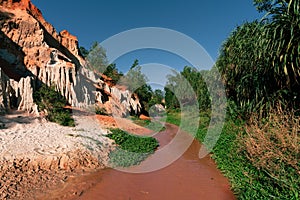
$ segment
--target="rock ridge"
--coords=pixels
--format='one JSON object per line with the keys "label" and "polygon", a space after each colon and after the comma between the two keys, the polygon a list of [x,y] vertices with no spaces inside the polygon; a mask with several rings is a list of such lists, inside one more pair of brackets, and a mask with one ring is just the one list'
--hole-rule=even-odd
{"label": "rock ridge", "polygon": [[[16,108],[37,114],[37,107],[34,102],[33,95],[37,88],[42,84],[50,85],[54,84],[59,92],[63,95],[71,106],[82,108],[87,107],[96,103],[105,105],[110,114],[112,113],[111,108],[115,108],[117,115],[122,116],[128,115],[128,113],[139,113],[141,110],[141,106],[137,100],[134,100],[133,96],[129,91],[120,96],[121,91],[113,88],[109,83],[101,82],[101,76],[87,69],[87,63],[84,58],[79,54],[78,39],[66,30],[57,33],[54,27],[43,18],[41,11],[28,0],[0,0],[0,59],[1,75],[0,108],[2,108],[2,113],[6,109]],[[102,101],[104,96],[107,96],[106,101]],[[109,89],[99,89],[99,85],[104,88]]]}

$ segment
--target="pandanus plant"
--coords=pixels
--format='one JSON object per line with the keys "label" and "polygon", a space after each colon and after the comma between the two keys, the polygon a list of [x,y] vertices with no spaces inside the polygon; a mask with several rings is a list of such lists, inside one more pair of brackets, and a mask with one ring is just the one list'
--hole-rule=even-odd
{"label": "pandanus plant", "polygon": [[238,108],[246,113],[261,111],[262,112],[267,112],[269,107],[273,106],[277,103],[283,104],[289,107],[294,107],[299,108],[300,102],[300,44],[300,23],[299,0],[281,1],[255,0],[254,2],[259,12],[266,12],[265,17],[260,21],[248,22],[236,28],[224,43],[221,49],[219,58],[217,62],[217,66],[222,74],[227,89],[227,93],[230,99],[234,101]]}
{"label": "pandanus plant", "polygon": [[267,58],[269,64],[266,68],[266,70],[271,71],[276,81],[276,85],[281,89],[285,89],[292,95],[291,98],[295,98],[298,103],[300,102],[300,86],[300,21],[300,0],[275,0],[277,1],[256,0],[255,3],[259,11],[266,11],[267,13],[264,19],[268,22],[265,24],[264,31],[266,33],[259,38],[260,46],[264,47],[259,56]]}

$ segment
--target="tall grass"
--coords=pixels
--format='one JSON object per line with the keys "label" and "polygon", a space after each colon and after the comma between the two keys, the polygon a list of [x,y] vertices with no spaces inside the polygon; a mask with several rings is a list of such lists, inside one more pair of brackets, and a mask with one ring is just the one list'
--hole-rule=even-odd
{"label": "tall grass", "polygon": [[280,108],[272,110],[268,117],[264,119],[259,118],[257,115],[252,116],[247,125],[245,130],[246,134],[242,135],[239,139],[241,144],[241,148],[245,153],[246,157],[257,170],[262,171],[265,175],[265,180],[264,184],[269,186],[269,189],[273,196],[280,198],[295,199],[299,198],[300,178],[300,118],[294,115],[294,112],[285,112]]}
{"label": "tall grass", "polygon": [[[238,199],[259,199],[263,200],[268,199],[299,199],[300,177],[299,166],[300,168],[300,156],[299,152],[300,148],[300,121],[299,117],[290,113],[286,113],[279,109],[273,112],[266,118],[253,114],[250,121],[243,121],[230,116],[227,117],[226,121],[221,134],[216,144],[211,153],[211,155],[217,164],[217,166],[229,180],[233,191]],[[206,135],[208,123],[200,120],[199,128],[196,137],[199,141],[203,141]],[[180,125],[181,112],[169,112],[167,122]],[[203,113],[200,117],[210,116]]]}

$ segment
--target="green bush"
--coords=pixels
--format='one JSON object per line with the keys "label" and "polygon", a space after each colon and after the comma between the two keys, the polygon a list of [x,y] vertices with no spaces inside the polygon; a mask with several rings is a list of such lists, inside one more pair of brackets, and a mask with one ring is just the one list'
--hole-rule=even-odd
{"label": "green bush", "polygon": [[34,93],[34,97],[35,101],[38,105],[39,111],[44,111],[45,109],[47,114],[46,117],[49,121],[57,123],[64,126],[70,126],[74,127],[75,125],[74,119],[73,119],[71,115],[71,111],[69,109],[63,108],[65,107],[67,103],[65,99],[60,93],[55,90],[55,86],[47,87],[46,85],[42,85],[42,86],[38,91]]}
{"label": "green bush", "polygon": [[282,1],[260,0],[254,0],[254,3],[260,12],[265,12],[266,14],[263,20],[245,23],[237,27],[226,40],[221,47],[220,54],[216,64],[221,74],[226,87],[228,98],[235,102],[239,112],[244,119],[248,119],[252,112],[261,112],[267,115],[270,109],[275,107],[279,103],[287,109],[293,108],[299,110],[300,100],[300,95],[299,91],[300,85],[300,78],[299,67],[300,61],[299,57],[300,51],[299,45],[300,31],[299,23],[300,23],[299,1]]}
{"label": "green bush", "polygon": [[109,115],[107,111],[104,107],[98,107],[98,105],[95,109],[95,113],[98,115],[104,115],[108,116]]}
{"label": "green bush", "polygon": [[132,135],[122,130],[118,129],[111,129],[111,133],[106,136],[112,139],[116,142],[117,146],[115,150],[110,153],[110,163],[111,163],[113,167],[127,167],[138,164],[144,160],[150,155],[153,154],[156,149],[159,145],[158,141],[155,138],[151,137],[140,136]]}
{"label": "green bush", "polygon": [[[239,122],[228,119],[224,126],[222,133],[212,153],[212,157],[216,162],[218,167],[229,180],[231,184],[231,187],[238,199],[262,199],[260,200],[269,199],[299,199],[299,193],[297,189],[299,186],[299,174],[294,170],[289,167],[285,167],[289,163],[281,163],[284,165],[277,165],[282,176],[280,178],[272,175],[273,172],[278,173],[275,171],[270,172],[271,168],[266,169],[261,166],[258,166],[258,162],[252,162],[252,159],[260,159],[254,156],[249,160],[249,147],[244,146],[250,139],[253,143],[253,139],[240,136],[244,133],[245,122]],[[262,160],[271,153],[266,149],[266,151]],[[276,146],[269,146],[270,150]],[[254,145],[251,149],[255,149]],[[281,158],[278,157],[279,162]]]}

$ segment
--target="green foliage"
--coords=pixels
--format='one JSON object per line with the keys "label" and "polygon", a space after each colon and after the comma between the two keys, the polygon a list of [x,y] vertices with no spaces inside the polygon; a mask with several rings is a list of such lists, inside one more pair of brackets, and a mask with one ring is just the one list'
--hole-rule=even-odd
{"label": "green foliage", "polygon": [[164,131],[166,129],[161,123],[153,120],[143,120],[145,121],[145,125],[144,126],[149,129],[155,131],[153,132],[157,132]]}
{"label": "green foliage", "polygon": [[85,58],[88,56],[89,52],[87,49],[81,46],[79,49],[79,53]]}
{"label": "green foliage", "polygon": [[[288,109],[293,108],[299,109],[300,90],[299,83],[300,70],[299,66],[300,58],[300,27],[299,0],[284,1],[258,0],[255,2],[261,12],[265,11],[269,13],[264,21],[258,22],[245,23],[235,29],[223,45],[216,66],[222,74],[222,78],[226,86],[226,92],[229,98],[228,105],[229,115],[234,119],[242,118],[248,119],[254,111],[260,116],[258,121],[264,121],[266,116],[270,115],[270,110],[278,104]],[[291,122],[277,121],[281,126],[274,127],[274,120],[268,121],[272,126],[263,125],[256,129],[257,134],[245,137],[241,137],[244,130],[238,127],[245,127],[244,123],[234,122],[228,118],[221,135],[213,151],[213,156],[222,172],[229,178],[233,189],[240,199],[299,199],[299,161],[295,163],[291,158],[299,157],[297,150],[289,151],[293,148],[300,149],[295,137],[290,137],[288,131],[295,130],[299,132],[299,122],[296,129],[285,125]],[[205,92],[199,96],[198,89],[205,88],[201,83],[194,86],[193,82],[197,79],[196,72],[187,68],[181,74],[188,79],[196,94],[198,99],[205,98]],[[210,113],[200,114],[200,122],[207,121],[201,124],[196,137],[201,141],[205,138],[207,125],[210,119]],[[179,113],[168,113],[168,122],[180,124]],[[174,102],[171,88],[166,94],[166,103],[169,109],[173,106],[168,104],[168,99]],[[203,73],[212,79],[205,78],[206,82],[212,80],[216,80],[213,70]],[[245,146],[244,141],[252,142],[259,141],[254,145]],[[171,85],[180,82],[173,78],[168,80]],[[267,165],[262,162],[266,160]],[[265,132],[261,131],[268,128]],[[286,133],[282,134],[285,129]]]}
{"label": "green foliage", "polygon": [[108,114],[107,110],[103,107],[96,106],[95,111],[96,114],[99,115],[108,115]]}
{"label": "green foliage", "polygon": [[253,112],[258,112],[267,114],[269,110],[279,103],[287,108],[291,108],[298,109],[300,104],[300,47],[300,21],[299,0],[286,1],[278,0],[274,1],[268,0],[255,0],[254,2],[260,12],[264,11],[268,12],[265,18],[260,22],[246,23],[236,28],[225,42],[222,47],[220,56],[217,62],[217,66],[222,74],[227,90],[227,94],[232,101],[236,104],[237,110],[241,110],[241,115],[246,118]]}
{"label": "green foliage", "polygon": [[88,63],[88,68],[91,70],[102,73],[103,74],[112,79],[114,85],[115,84],[120,80],[120,78],[124,75],[120,72],[119,72],[116,66],[114,63],[110,64],[108,62],[105,49],[97,42],[94,42],[90,49],[91,50],[87,50],[83,47],[80,47],[80,52],[83,56],[83,57],[87,59]]}
{"label": "green foliage", "polygon": [[282,0],[253,0],[254,4],[259,12],[267,12],[271,14],[272,13],[276,12],[278,10],[284,9],[288,7],[289,2],[291,2],[292,1]]}
{"label": "green foliage", "polygon": [[274,83],[279,89],[283,89],[288,91],[286,98],[295,97],[299,99],[294,103],[300,103],[300,97],[299,93],[300,85],[300,14],[300,0],[294,0],[287,1],[281,0],[273,1],[273,3],[268,14],[268,23],[265,23],[264,30],[264,35],[260,38],[259,43],[260,47],[264,47],[259,55],[261,57],[265,57],[269,64],[266,67],[265,71],[271,71],[271,75],[275,77],[275,82]]}
{"label": "green foliage", "polygon": [[114,140],[115,140],[116,144],[117,144],[124,150],[125,150],[136,153],[153,153],[156,148],[158,147],[158,143],[156,139],[151,137],[141,136],[132,135],[126,132],[119,129],[112,129],[111,131],[112,133],[106,136]]}
{"label": "green foliage", "polygon": [[111,129],[112,133],[107,135],[109,138],[114,140],[118,146],[117,146],[116,150],[112,151],[110,154],[110,160],[111,164],[115,167],[127,167],[138,164],[144,160],[150,155],[154,152],[159,145],[158,141],[154,138],[150,137],[144,137],[140,136],[132,135],[122,130],[118,129]]}
{"label": "green foliage", "polygon": [[113,64],[108,65],[105,70],[103,74],[106,75],[106,76],[111,78],[114,84],[116,84],[120,79],[123,75],[121,72],[119,72],[116,66],[117,65],[113,63]]}
{"label": "green foliage", "polygon": [[92,70],[94,70],[98,72],[103,73],[108,65],[108,61],[106,56],[106,52],[104,48],[97,42],[94,42],[87,55],[86,58],[88,62],[88,67]]}
{"label": "green foliage", "polygon": [[169,110],[167,114],[167,118],[166,122],[179,126],[181,121],[181,112],[177,110],[173,109],[174,110]]}
{"label": "green foliage", "polygon": [[131,68],[125,76],[121,79],[120,83],[126,85],[130,91],[134,92],[138,92],[139,88],[140,88],[145,85],[147,85],[146,82],[147,82],[147,78],[141,71],[141,65],[140,67],[137,60],[135,60],[134,63]]}
{"label": "green foliage", "polygon": [[71,116],[71,112],[69,109],[63,108],[67,105],[65,104],[67,103],[65,99],[60,93],[55,90],[55,86],[47,87],[46,85],[42,85],[42,86],[38,91],[34,93],[34,97],[35,101],[37,104],[40,111],[42,111],[46,110],[47,114],[46,118],[51,122],[55,122],[61,125],[66,126],[75,126],[75,124],[74,120]]}
{"label": "green foliage", "polygon": [[131,67],[130,70],[134,69],[134,68],[139,66],[139,62],[138,59],[135,59],[134,62]]}
{"label": "green foliage", "polygon": [[248,111],[254,110],[261,100],[268,101],[273,91],[271,84],[271,77],[266,76],[264,72],[264,62],[258,58],[257,53],[258,49],[256,45],[257,38],[262,34],[261,26],[257,21],[252,23],[246,23],[236,29],[225,42],[223,45],[220,56],[217,62],[217,66],[221,74],[226,85],[227,94],[230,100],[236,103],[238,110],[246,112],[241,114],[245,116]]}
{"label": "green foliage", "polygon": [[[235,29],[223,45],[215,68],[201,74],[211,78],[205,78],[206,82],[218,80],[214,70],[218,69],[222,75],[222,79],[226,87],[226,92],[229,99],[227,103],[229,116],[224,126],[221,134],[212,152],[212,156],[220,169],[230,180],[232,189],[239,199],[299,199],[300,178],[299,173],[299,111],[295,119],[291,118],[292,108],[299,110],[300,100],[300,55],[300,15],[299,0],[286,1],[282,0],[255,0],[254,2],[260,12],[268,12],[265,18],[261,21],[247,22]],[[196,136],[201,142],[205,138],[211,114],[209,111],[200,113],[200,127]],[[204,88],[203,84],[197,84],[195,88],[193,83],[197,79],[194,70],[186,68],[182,74],[188,79],[199,99],[198,89]],[[175,104],[174,89],[166,90],[166,104],[168,108],[178,108],[179,106]],[[182,113],[173,111],[168,113],[167,121],[178,125],[182,122],[179,118],[184,117]],[[282,115],[277,113],[274,119],[271,110],[278,105],[288,112],[287,117],[282,119]],[[169,79],[169,84],[173,86],[180,82],[175,75]],[[252,122],[250,117],[254,112],[257,116],[256,125]],[[188,97],[180,94],[177,98],[180,102],[182,97]],[[211,90],[220,90],[217,85]],[[168,105],[168,98],[173,103]],[[250,131],[244,128],[251,127]],[[202,92],[203,96],[205,98],[206,94]]]}
{"label": "green foliage", "polygon": [[187,66],[186,66],[181,73],[174,73],[174,75],[169,75],[167,84],[165,88],[166,97],[166,104],[168,109],[178,108],[182,105],[188,105],[195,104],[196,100],[199,105],[199,109],[205,110],[211,107],[210,94],[206,85],[203,75],[207,76],[207,74],[211,72],[207,71],[197,71],[197,69]]}
{"label": "green foliage", "polygon": [[[299,193],[300,177],[298,171],[290,167],[290,163],[297,164],[296,162],[278,162],[283,159],[279,157],[280,153],[277,153],[276,159],[270,161],[279,164],[272,168],[270,167],[263,168],[258,162],[254,162],[250,159],[257,159],[264,163],[264,157],[268,157],[270,153],[283,152],[287,149],[298,148],[297,146],[287,143],[285,148],[277,148],[277,146],[273,144],[268,146],[264,151],[257,149],[261,147],[254,145],[248,146],[253,149],[259,155],[255,157],[253,155],[249,157],[245,144],[247,140],[253,142],[253,138],[247,139],[247,135],[244,135],[246,125],[244,121],[234,121],[229,117],[228,117],[224,126],[221,134],[211,154],[213,159],[216,161],[218,167],[229,180],[232,188],[238,199],[293,199],[299,199]],[[204,112],[200,114],[200,125],[196,137],[199,141],[203,141],[207,133],[207,129],[209,122],[210,113]],[[167,116],[167,122],[180,125],[182,112],[170,111]],[[273,129],[270,133],[282,135],[282,126],[287,127],[286,121],[278,119],[276,123],[281,123],[280,127],[272,127],[272,129],[279,128],[274,133]],[[283,142],[281,137],[273,137],[275,143]],[[292,151],[293,158],[297,160],[297,151]],[[295,124],[299,124],[299,120],[295,122],[294,128],[298,128],[295,131],[299,130],[299,127]],[[297,141],[290,139],[294,144],[298,142],[299,146],[299,136]],[[274,120],[266,122],[274,125]],[[264,134],[259,134],[260,137],[265,137]],[[269,152],[271,149],[275,149],[276,151]],[[284,129],[288,131],[293,129]],[[298,168],[300,167],[298,161]],[[259,153],[263,155],[262,157]]]}
{"label": "green foliage", "polygon": [[271,10],[273,2],[275,1],[272,0],[254,0],[254,4],[259,12],[267,11],[268,13]]}
{"label": "green foliage", "polygon": [[144,110],[144,112],[148,112],[149,108],[150,108],[149,103],[151,101],[152,95],[152,91],[151,87],[147,84],[147,78],[141,71],[141,66],[139,66],[138,61],[139,60],[135,60],[130,70],[125,76],[121,77],[120,82],[120,84],[127,86],[130,91],[136,93],[139,98],[140,101],[143,106]]}
{"label": "green foliage", "polygon": [[140,101],[144,106],[147,111],[149,109],[149,105],[148,102],[150,102],[152,97],[152,89],[150,85],[145,84],[143,85],[136,90],[135,92],[138,96]]}
{"label": "green foliage", "polygon": [[[271,168],[266,170],[261,167],[258,167],[248,159],[248,155],[244,143],[245,138],[239,136],[244,133],[244,129],[239,127],[245,126],[244,122],[233,122],[232,120],[228,119],[224,127],[221,135],[216,145],[213,150],[213,159],[217,162],[218,167],[229,179],[233,190],[239,199],[295,199],[295,200],[299,198],[299,192],[298,190],[300,181],[298,172],[288,167],[288,162],[283,165],[278,164],[279,172],[285,176],[279,178],[272,175],[275,171],[270,172]],[[268,153],[264,153],[264,156],[269,156],[270,150],[265,149]],[[255,145],[251,147],[255,150]],[[258,148],[254,151],[259,152]],[[274,147],[269,146],[270,148]]]}
{"label": "green foliage", "polygon": [[150,107],[156,104],[162,104],[162,103],[164,99],[164,95],[162,90],[158,89],[156,89],[153,93],[152,91],[152,96],[150,101],[149,104]]}
{"label": "green foliage", "polygon": [[165,104],[168,110],[169,109],[176,109],[180,108],[180,106],[179,102],[174,93],[169,87],[166,87],[164,88],[165,92]]}
{"label": "green foliage", "polygon": [[185,67],[183,72],[179,73],[175,72],[174,73],[173,75],[168,75],[168,81],[166,87],[167,88],[175,95],[178,100],[180,105],[189,105],[195,103],[196,99],[196,95],[189,80],[194,79],[192,80],[196,82],[196,80],[194,76],[196,73],[191,73],[192,68],[188,67]]}

